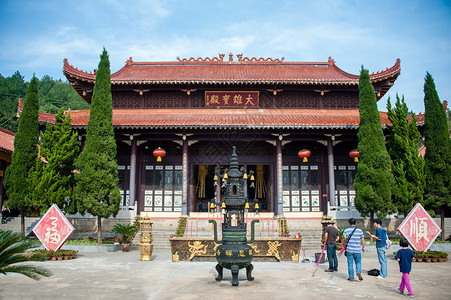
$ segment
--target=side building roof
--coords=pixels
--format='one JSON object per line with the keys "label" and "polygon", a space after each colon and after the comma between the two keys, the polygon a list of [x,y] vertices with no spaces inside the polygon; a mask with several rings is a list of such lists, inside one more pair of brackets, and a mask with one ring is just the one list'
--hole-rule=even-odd
{"label": "side building roof", "polygon": [[14,150],[14,141],[15,133],[3,128],[0,128],[0,152],[6,152],[4,153],[11,154]]}

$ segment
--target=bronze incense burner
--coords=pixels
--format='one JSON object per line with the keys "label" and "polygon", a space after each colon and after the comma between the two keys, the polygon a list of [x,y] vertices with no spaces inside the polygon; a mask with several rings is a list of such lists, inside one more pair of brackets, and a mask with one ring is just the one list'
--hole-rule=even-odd
{"label": "bronze incense burner", "polygon": [[251,223],[251,238],[248,242],[246,237],[247,227],[244,215],[246,200],[243,189],[247,175],[244,169],[239,170],[238,159],[235,146],[233,146],[233,151],[230,161],[230,169],[222,174],[217,170],[215,178],[222,179],[225,190],[223,202],[221,206],[224,220],[222,226],[222,241],[218,241],[217,236],[217,224],[215,220],[208,221],[214,225],[214,241],[218,246],[215,253],[217,262],[216,269],[218,273],[216,280],[221,281],[223,277],[223,268],[230,269],[232,274],[232,286],[239,286],[238,275],[240,269],[246,268],[247,279],[251,281],[255,279],[250,275],[254,267],[251,263],[253,258],[253,248],[247,244],[254,243],[254,229],[255,223],[259,221],[254,219]]}

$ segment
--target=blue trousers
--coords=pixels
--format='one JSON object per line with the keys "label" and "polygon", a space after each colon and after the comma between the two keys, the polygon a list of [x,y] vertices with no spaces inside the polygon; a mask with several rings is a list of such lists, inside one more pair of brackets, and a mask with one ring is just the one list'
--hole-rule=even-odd
{"label": "blue trousers", "polygon": [[338,269],[338,261],[336,252],[337,250],[337,244],[335,243],[336,244],[331,244],[327,245],[327,255],[329,263],[329,269],[337,271]]}
{"label": "blue trousers", "polygon": [[356,268],[356,273],[360,273],[361,275],[361,253],[357,253],[347,252],[348,271],[349,279],[354,279],[354,267],[353,269],[354,262],[355,260]]}
{"label": "blue trousers", "polygon": [[377,249],[378,258],[381,266],[380,275],[385,278],[386,276],[387,278],[387,266],[386,249],[384,245],[383,247],[379,247],[375,248]]}

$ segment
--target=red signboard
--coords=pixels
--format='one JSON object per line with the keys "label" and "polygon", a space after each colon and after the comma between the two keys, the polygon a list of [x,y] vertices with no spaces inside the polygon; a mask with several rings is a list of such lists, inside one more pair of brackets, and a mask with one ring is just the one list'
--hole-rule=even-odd
{"label": "red signboard", "polygon": [[244,107],[258,107],[259,103],[259,92],[257,91],[205,91],[205,107],[225,107],[229,108]]}
{"label": "red signboard", "polygon": [[397,229],[399,233],[407,239],[412,247],[417,251],[426,251],[432,244],[441,232],[440,228],[434,221],[419,202],[416,205],[408,215]]}
{"label": "red signboard", "polygon": [[64,215],[55,203],[50,208],[34,228],[33,231],[45,247],[47,250],[51,250],[55,251],[59,249],[64,243],[74,230],[74,228]]}

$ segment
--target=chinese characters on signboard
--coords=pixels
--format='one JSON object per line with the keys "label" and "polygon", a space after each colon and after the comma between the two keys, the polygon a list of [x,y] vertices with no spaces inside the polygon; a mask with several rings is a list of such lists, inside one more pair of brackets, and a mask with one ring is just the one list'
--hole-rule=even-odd
{"label": "chinese characters on signboard", "polygon": [[258,107],[259,103],[259,92],[257,91],[242,92],[228,91],[205,91],[205,107],[232,107],[230,108],[239,107]]}
{"label": "chinese characters on signboard", "polygon": [[426,251],[432,244],[441,232],[441,230],[439,227],[425,210],[419,202],[404,220],[398,228],[398,232],[408,240],[410,244],[415,250],[420,251]]}
{"label": "chinese characters on signboard", "polygon": [[41,219],[38,223],[34,228],[33,231],[45,247],[47,250],[51,250],[55,251],[59,249],[64,243],[74,230],[74,228],[64,215],[60,210],[56,204],[53,204],[47,212]]}

